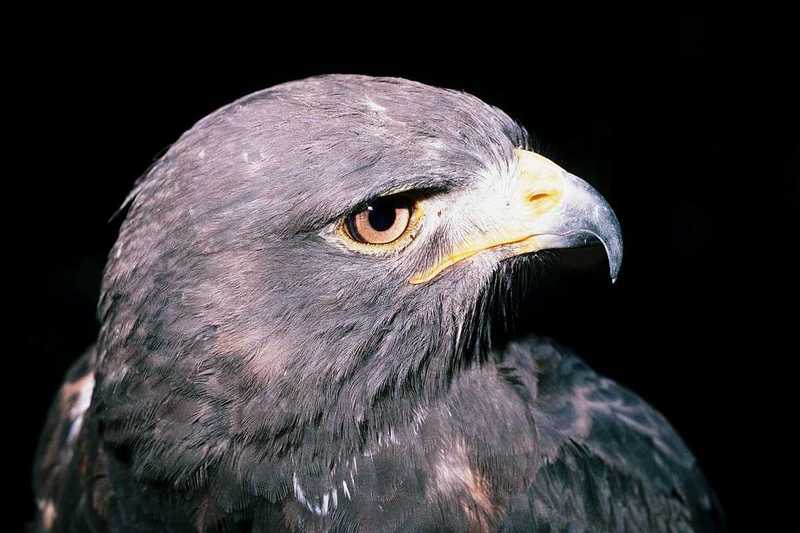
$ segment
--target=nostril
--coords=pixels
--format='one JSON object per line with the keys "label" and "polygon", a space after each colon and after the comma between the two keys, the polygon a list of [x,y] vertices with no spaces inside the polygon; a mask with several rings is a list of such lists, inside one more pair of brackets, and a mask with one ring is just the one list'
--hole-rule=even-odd
{"label": "nostril", "polygon": [[532,202],[536,202],[540,200],[544,200],[550,196],[549,193],[542,192],[540,193],[535,193],[528,196],[528,201]]}
{"label": "nostril", "polygon": [[527,206],[537,214],[543,214],[555,208],[559,204],[560,196],[560,191],[552,189],[542,190],[541,188],[535,192],[528,192],[525,197],[527,200]]}

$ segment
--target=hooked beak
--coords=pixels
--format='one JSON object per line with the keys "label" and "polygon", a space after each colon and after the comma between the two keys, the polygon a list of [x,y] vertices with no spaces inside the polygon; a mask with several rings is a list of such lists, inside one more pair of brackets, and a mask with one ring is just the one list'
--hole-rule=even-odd
{"label": "hooked beak", "polygon": [[620,225],[612,209],[601,195],[587,183],[539,154],[515,148],[517,164],[511,186],[502,204],[488,205],[485,227],[492,228],[482,233],[468,236],[449,253],[427,269],[416,274],[409,281],[413,284],[426,283],[451,266],[487,250],[497,250],[503,258],[544,250],[580,247],[598,241],[603,245],[608,259],[611,281],[615,281],[619,273],[622,257],[622,242]]}

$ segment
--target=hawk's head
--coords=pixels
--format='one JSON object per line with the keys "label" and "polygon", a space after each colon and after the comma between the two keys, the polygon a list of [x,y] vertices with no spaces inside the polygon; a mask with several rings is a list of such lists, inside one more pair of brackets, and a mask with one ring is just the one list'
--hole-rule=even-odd
{"label": "hawk's head", "polygon": [[607,251],[612,279],[619,269],[622,248],[618,222],[608,205],[591,186],[529,149],[526,132],[501,111],[469,95],[403,80],[352,76],[326,76],[281,85],[247,96],[202,119],[163,156],[139,183],[106,270],[100,312],[103,325],[97,395],[108,438],[137,443],[147,453],[169,453],[168,441],[195,442],[204,454],[224,449],[237,439],[262,439],[275,454],[295,446],[311,427],[343,442],[358,443],[360,430],[411,411],[416,401],[438,393],[462,364],[473,360],[476,331],[489,326],[480,320],[490,286],[498,283],[498,276],[525,276],[533,261],[509,270],[507,259],[599,240]]}

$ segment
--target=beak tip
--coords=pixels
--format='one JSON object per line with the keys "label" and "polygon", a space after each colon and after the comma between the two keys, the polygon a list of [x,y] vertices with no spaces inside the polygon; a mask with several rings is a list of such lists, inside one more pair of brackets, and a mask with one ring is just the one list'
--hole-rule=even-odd
{"label": "beak tip", "polygon": [[621,250],[613,250],[617,253],[609,253],[608,247],[606,249],[609,266],[609,273],[612,285],[616,283],[618,279],[621,268]]}
{"label": "beak tip", "polygon": [[605,249],[609,268],[609,275],[612,285],[617,282],[621,268],[622,258],[622,246],[618,231],[619,231],[619,227],[617,224],[617,233],[613,234],[615,237],[611,242],[601,239],[601,241]]}

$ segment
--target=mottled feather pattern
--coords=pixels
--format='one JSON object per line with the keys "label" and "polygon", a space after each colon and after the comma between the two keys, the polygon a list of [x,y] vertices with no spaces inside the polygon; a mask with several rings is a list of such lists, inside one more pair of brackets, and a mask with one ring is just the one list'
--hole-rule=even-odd
{"label": "mottled feather pattern", "polygon": [[[663,418],[630,392],[593,373],[585,364],[550,342],[533,338],[508,345],[503,373],[479,367],[462,374],[443,403],[419,410],[412,422],[373,437],[364,450],[334,465],[330,470],[301,468],[291,473],[291,486],[265,497],[255,484],[241,494],[238,505],[225,498],[199,500],[195,518],[211,529],[229,522],[235,532],[245,523],[257,530],[248,517],[282,515],[286,524],[306,530],[337,531],[482,530],[527,531],[532,523],[547,525],[554,531],[693,531],[701,524],[711,529],[718,517],[690,454]],[[171,514],[164,506],[174,488],[153,487],[154,496],[140,499],[140,504],[166,513],[154,513],[159,522]],[[525,389],[536,408],[525,405],[516,391],[522,382],[537,383],[537,390]],[[470,400],[488,395],[506,399],[490,407]],[[209,479],[198,477],[186,494],[208,488]],[[245,469],[259,476],[265,472],[252,457]],[[517,383],[510,385],[505,376],[511,372],[518,376]],[[59,503],[54,494],[40,493],[40,497]],[[235,477],[227,482],[240,486],[242,479]],[[519,408],[517,421],[508,414]]]}
{"label": "mottled feather pattern", "polygon": [[543,465],[537,473],[537,478],[525,494],[517,495],[509,511],[509,530],[528,530],[523,527],[516,529],[510,525],[535,523],[546,524],[555,531],[722,531],[722,518],[712,494],[689,451],[665,419],[633,393],[610,380],[597,375],[581,361],[550,342],[539,343],[532,354],[524,344],[510,347],[512,352],[521,349],[523,357],[533,355],[539,363],[539,397],[535,403],[535,415],[540,431]]}
{"label": "mottled feather pattern", "polygon": [[104,475],[95,469],[96,462],[90,450],[90,443],[96,438],[87,427],[86,421],[94,388],[94,375],[96,351],[93,346],[74,363],[65,377],[64,382],[53,403],[40,439],[34,467],[34,488],[38,510],[36,529],[42,531],[53,530],[75,511],[75,504],[86,507],[89,497],[102,505],[108,495],[101,479]]}

